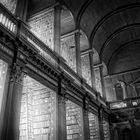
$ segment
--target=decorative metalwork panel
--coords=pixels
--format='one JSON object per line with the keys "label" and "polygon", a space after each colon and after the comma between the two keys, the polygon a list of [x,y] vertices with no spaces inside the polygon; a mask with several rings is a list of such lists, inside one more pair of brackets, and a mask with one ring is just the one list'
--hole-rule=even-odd
{"label": "decorative metalwork panel", "polygon": [[4,89],[6,78],[7,71],[8,65],[7,63],[2,60],[0,60],[0,112],[1,114],[2,101],[3,99]]}
{"label": "decorative metalwork panel", "polygon": [[16,9],[17,0],[0,0],[0,3],[4,5],[10,12],[14,14]]}
{"label": "decorative metalwork panel", "polygon": [[29,19],[29,24],[31,27],[31,31],[43,42],[51,49],[54,50],[54,42],[53,37],[54,39],[54,10],[52,9],[53,10],[46,11],[38,15],[33,17],[34,18]]}
{"label": "decorative metalwork panel", "polygon": [[31,78],[27,76],[27,77],[24,78],[22,96],[20,124],[20,140],[53,140],[54,138],[54,120],[56,104],[56,96],[55,92],[48,88]]}
{"label": "decorative metalwork panel", "polygon": [[90,63],[89,54],[87,54],[82,56],[81,57],[81,61],[82,75],[83,77],[87,82],[91,87],[91,72]]}
{"label": "decorative metalwork panel", "polygon": [[71,36],[61,39],[61,56],[65,59],[67,64],[70,68],[76,72],[76,53],[75,42],[75,38],[73,34],[72,36]]}
{"label": "decorative metalwork panel", "polygon": [[89,122],[90,136],[90,140],[99,140],[99,126],[98,117],[95,115],[91,113],[88,114]]}
{"label": "decorative metalwork panel", "polygon": [[77,105],[74,103],[70,101],[66,101],[66,117],[67,133],[67,140],[82,140],[82,134],[83,136],[82,131],[82,118],[81,114],[82,108],[81,108]]}
{"label": "decorative metalwork panel", "polygon": [[103,119],[103,126],[104,136],[104,140],[110,140],[110,133],[109,124],[107,120]]}

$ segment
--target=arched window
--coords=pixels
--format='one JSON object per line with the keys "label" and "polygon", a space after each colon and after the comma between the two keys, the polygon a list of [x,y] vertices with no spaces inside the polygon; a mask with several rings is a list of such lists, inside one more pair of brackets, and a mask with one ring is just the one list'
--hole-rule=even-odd
{"label": "arched window", "polygon": [[117,100],[122,100],[126,98],[126,86],[124,82],[120,81],[119,80],[115,86],[116,96]]}
{"label": "arched window", "polygon": [[116,96],[117,100],[122,100],[123,98],[123,91],[122,87],[120,83],[117,83],[115,86]]}

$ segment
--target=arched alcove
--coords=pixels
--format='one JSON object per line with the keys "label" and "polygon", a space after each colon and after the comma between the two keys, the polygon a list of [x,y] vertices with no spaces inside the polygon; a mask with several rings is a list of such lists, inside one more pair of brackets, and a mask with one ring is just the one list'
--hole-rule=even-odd
{"label": "arched alcove", "polygon": [[100,62],[100,58],[98,53],[94,47],[93,49],[93,61],[94,65],[101,63]]}
{"label": "arched alcove", "polygon": [[80,51],[83,52],[89,49],[90,47],[89,41],[87,36],[82,29],[81,31],[80,29]]}
{"label": "arched alcove", "polygon": [[75,30],[75,22],[74,17],[72,13],[69,9],[64,6],[62,6],[61,15],[61,35],[63,35],[69,33],[74,30]]}

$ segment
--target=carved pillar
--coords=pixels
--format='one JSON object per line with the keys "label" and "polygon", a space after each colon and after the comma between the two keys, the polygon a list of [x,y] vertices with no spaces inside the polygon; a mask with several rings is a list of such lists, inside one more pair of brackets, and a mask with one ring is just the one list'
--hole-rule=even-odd
{"label": "carved pillar", "polygon": [[92,87],[95,88],[95,79],[94,68],[93,64],[94,66],[93,57],[93,51],[89,53],[90,61],[91,73],[91,77]]}
{"label": "carved pillar", "polygon": [[89,112],[88,111],[89,107],[88,102],[89,101],[85,100],[85,104],[83,110],[83,126],[84,136],[84,140],[90,140],[90,135],[89,122],[88,114]]}
{"label": "carved pillar", "polygon": [[6,105],[6,109],[4,117],[5,117],[4,122],[4,126],[3,131],[2,140],[19,140],[19,130],[20,114],[21,99],[22,93],[21,95],[22,89],[22,82],[23,78],[22,67],[21,67],[16,64],[14,64],[14,65],[11,72],[11,76],[8,89],[8,93]]}
{"label": "carved pillar", "polygon": [[65,91],[66,90],[62,89],[62,77],[61,75],[58,79],[58,88],[57,99],[57,103],[56,108],[57,106],[56,112],[57,116],[56,117],[56,140],[66,140],[66,111],[65,96]]}
{"label": "carved pillar", "polygon": [[112,140],[118,140],[119,139],[118,136],[118,129],[116,125],[117,124],[112,124],[110,128],[111,137],[110,135],[111,139]]}
{"label": "carved pillar", "polygon": [[61,45],[60,40],[61,42],[61,9],[62,9],[61,5],[57,5],[54,9],[54,51],[58,54],[60,54],[60,49]]}
{"label": "carved pillar", "polygon": [[17,0],[16,14],[16,16],[20,18],[22,21],[26,22],[27,12],[28,4],[28,0]]}
{"label": "carved pillar", "polygon": [[66,140],[66,108],[65,97],[60,95],[58,95],[58,140]]}
{"label": "carved pillar", "polygon": [[[0,89],[1,90],[0,93],[0,140],[2,140],[2,136],[3,132],[2,131],[4,127],[4,121],[2,120],[5,120],[5,116],[4,115],[6,108],[7,93],[8,91],[9,81],[10,75],[9,66],[7,66],[7,71],[6,69],[5,74],[3,72],[0,79],[2,84],[4,84],[0,86],[2,86]],[[5,75],[5,77],[3,76]]]}
{"label": "carved pillar", "polygon": [[103,123],[103,113],[101,107],[98,112],[99,114],[98,115],[99,119],[98,117],[99,121],[99,130],[100,140],[104,140],[104,136]]}
{"label": "carved pillar", "polygon": [[81,60],[80,47],[80,31],[79,31],[75,33],[75,41],[76,45],[75,43],[76,47],[76,64],[77,72],[81,77],[82,75],[81,64]]}

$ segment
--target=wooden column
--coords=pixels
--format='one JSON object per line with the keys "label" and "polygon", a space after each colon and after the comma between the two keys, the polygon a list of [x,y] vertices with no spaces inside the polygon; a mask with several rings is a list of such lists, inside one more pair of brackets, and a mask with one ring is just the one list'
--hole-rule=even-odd
{"label": "wooden column", "polygon": [[21,95],[22,89],[22,84],[23,78],[22,67],[16,64],[14,64],[14,65],[11,72],[11,76],[8,89],[8,93],[6,105],[6,109],[4,117],[5,117],[4,122],[4,126],[3,131],[2,140],[19,140],[19,129],[20,115],[21,99],[22,93]]}
{"label": "wooden column", "polygon": [[26,22],[27,15],[28,3],[29,0],[17,0],[16,12],[16,16],[21,20],[25,22]]}
{"label": "wooden column", "polygon": [[62,77],[61,75],[58,79],[58,88],[57,99],[57,103],[56,108],[57,106],[56,112],[56,116],[57,114],[56,119],[56,140],[66,140],[66,110],[65,95],[65,91],[62,87]]}
{"label": "wooden column", "polygon": [[99,108],[98,115],[99,113],[98,117],[99,121],[99,128],[100,140],[104,140],[104,136],[103,123],[103,113],[101,108]]}
{"label": "wooden column", "polygon": [[63,96],[58,95],[58,140],[66,140],[66,136],[67,138],[66,133],[66,110],[65,97]]}
{"label": "wooden column", "polygon": [[90,140],[90,134],[89,123],[88,112],[89,114],[88,108],[89,110],[88,102],[89,101],[85,100],[85,104],[83,110],[83,125],[84,129],[83,127],[84,133],[84,140]]}
{"label": "wooden column", "polygon": [[61,9],[62,9],[61,5],[57,5],[56,7],[55,5],[54,12],[54,51],[58,54],[60,55],[61,39]]}
{"label": "wooden column", "polygon": [[4,115],[6,109],[7,111],[6,106],[6,104],[8,92],[9,81],[10,75],[10,69],[11,71],[10,66],[8,66],[6,77],[4,85],[4,90],[2,94],[3,94],[1,98],[2,98],[1,106],[0,111],[0,140],[2,140],[3,131],[4,127],[5,123],[4,125],[5,116]]}
{"label": "wooden column", "polygon": [[78,75],[82,76],[81,62],[81,58],[80,49],[80,31],[79,31],[75,33],[75,38],[76,52],[76,66]]}

